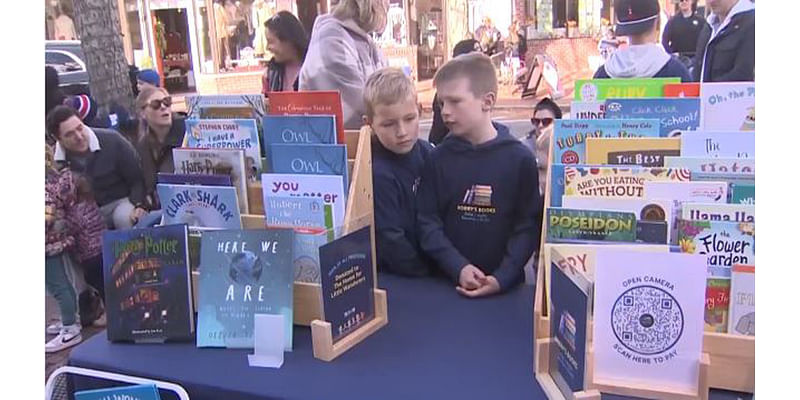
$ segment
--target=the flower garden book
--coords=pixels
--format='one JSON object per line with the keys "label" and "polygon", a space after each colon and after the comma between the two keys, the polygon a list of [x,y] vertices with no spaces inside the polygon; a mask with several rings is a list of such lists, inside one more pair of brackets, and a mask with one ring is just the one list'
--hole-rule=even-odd
{"label": "the flower garden book", "polygon": [[693,172],[708,173],[738,173],[755,174],[755,158],[712,158],[690,157],[666,157],[664,166],[670,168],[685,168],[689,169]]}
{"label": "the flower garden book", "polygon": [[586,139],[590,137],[617,137],[621,138],[650,137],[659,137],[659,124],[657,120],[616,120],[591,119],[587,120],[554,120],[553,147],[553,163],[568,164],[586,164]]}
{"label": "the flower garden book", "polygon": [[80,391],[74,393],[75,400],[160,400],[158,389],[155,384],[142,384],[140,385],[135,385],[101,389]]}
{"label": "the flower garden book", "polygon": [[686,131],[697,131],[700,127],[700,100],[696,98],[652,98],[650,99],[607,99],[605,103],[605,119],[635,119],[648,118],[657,119],[660,123],[660,137],[675,137]]}
{"label": "the flower garden book", "polygon": [[737,265],[733,265],[731,283],[730,312],[728,322],[728,333],[742,335],[755,336],[755,269],[754,264],[748,265]]}
{"label": "the flower garden book", "polygon": [[344,196],[343,177],[334,175],[304,175],[282,174],[263,174],[262,179],[264,204],[267,204],[269,198],[276,197],[310,198],[321,199],[324,203],[332,206],[333,226],[337,228],[343,226],[345,214],[346,201]]}
{"label": "the flower garden book", "polygon": [[755,223],[745,223],[714,221],[688,221],[679,219],[677,225],[678,235],[677,239],[681,252],[685,253],[705,255],[709,267],[731,267],[736,264],[755,264]]}
{"label": "the flower garden book", "polygon": [[244,151],[246,165],[252,165],[256,170],[256,179],[262,172],[262,168],[259,139],[259,131],[255,120],[249,119],[215,119],[193,120],[186,120],[185,147],[191,148],[228,149],[240,149]]}
{"label": "the flower garden book", "polygon": [[299,92],[269,92],[269,115],[333,115],[336,123],[336,143],[341,144],[345,144],[344,131],[344,124],[341,97],[339,91],[303,91]]}
{"label": "the flower garden book", "polygon": [[637,165],[647,167],[664,167],[665,157],[680,155],[680,138],[586,138],[586,162],[590,164],[611,165]]}
{"label": "the flower garden book", "polygon": [[234,187],[214,186],[188,185],[158,184],[156,188],[162,205],[163,215],[163,221],[165,225],[183,223],[195,228],[241,229],[241,216],[239,210],[236,191]]}
{"label": "the flower garden book", "polygon": [[185,174],[230,175],[233,185],[236,189],[240,213],[248,213],[247,181],[254,181],[258,178],[249,174],[255,172],[255,166],[246,167],[243,151],[238,149],[201,149],[175,148],[173,151],[174,173]]}
{"label": "the flower garden book", "polygon": [[664,85],[670,83],[680,83],[680,78],[638,78],[634,79],[580,79],[575,81],[575,100],[580,101],[592,101],[605,100],[611,98],[659,98],[664,96]]}
{"label": "the flower garden book", "polygon": [[273,144],[291,143],[300,144],[336,144],[336,125],[335,118],[331,115],[266,115],[263,120],[264,132],[264,140],[265,154],[268,154],[267,148]]}
{"label": "the flower garden book", "polygon": [[701,83],[700,96],[702,103],[703,129],[711,131],[755,131],[755,82],[720,82],[718,83]]}
{"label": "the flower garden book", "polygon": [[707,221],[744,222],[755,223],[755,206],[743,204],[724,204],[692,202],[685,202],[682,207],[682,219],[688,220]]}
{"label": "the flower garden book", "polygon": [[335,175],[342,176],[345,198],[348,190],[348,165],[346,145],[304,144],[274,144],[269,147],[268,159],[271,165],[271,173],[307,175]]}
{"label": "the flower garden book", "polygon": [[106,298],[107,326],[107,338],[112,341],[159,342],[167,340],[181,340],[190,339],[194,331],[194,324],[191,292],[189,254],[187,238],[188,228],[184,223],[143,229],[106,231],[103,235],[103,262]]}
{"label": "the flower garden book", "polygon": [[254,348],[254,314],[283,315],[285,327],[285,349],[289,352],[292,348],[293,305],[293,231],[288,229],[222,230],[204,232],[202,237],[200,275],[199,282],[197,347]]}
{"label": "the flower garden book", "polygon": [[618,167],[614,166],[588,167],[580,167],[564,166],[564,195],[570,196],[575,195],[581,196],[604,197],[645,197],[645,183],[651,181],[665,181],[686,182],[690,181],[691,175],[690,170],[680,169],[653,168],[633,166]]}

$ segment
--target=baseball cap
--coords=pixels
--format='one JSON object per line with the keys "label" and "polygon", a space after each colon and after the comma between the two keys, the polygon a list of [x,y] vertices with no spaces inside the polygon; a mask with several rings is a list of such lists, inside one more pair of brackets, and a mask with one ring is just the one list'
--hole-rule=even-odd
{"label": "baseball cap", "polygon": [[617,0],[615,3],[615,13],[617,21],[615,28],[615,34],[623,36],[635,35],[643,33],[652,28],[658,19],[660,8],[658,0]]}

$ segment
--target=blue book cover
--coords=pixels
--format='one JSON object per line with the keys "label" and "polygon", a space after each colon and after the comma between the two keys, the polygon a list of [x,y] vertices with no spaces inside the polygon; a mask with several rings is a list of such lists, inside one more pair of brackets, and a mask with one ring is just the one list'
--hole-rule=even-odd
{"label": "blue book cover", "polygon": [[141,384],[122,387],[80,391],[74,393],[75,400],[160,400],[158,389],[155,384]]}
{"label": "blue book cover", "polygon": [[647,118],[659,120],[661,138],[678,136],[684,131],[694,131],[700,129],[700,98],[631,98],[629,99],[607,99],[605,103],[605,119],[638,119]]}
{"label": "blue book cover", "polygon": [[582,164],[586,162],[586,138],[593,137],[624,138],[647,137],[659,137],[659,121],[652,119],[618,120],[589,119],[585,120],[554,120],[553,147],[553,158],[552,163],[569,164]]}
{"label": "blue book cover", "polygon": [[188,227],[184,224],[141,229],[105,231],[103,235],[103,262],[106,298],[105,307],[107,315],[107,337],[112,341],[162,342],[166,340],[191,338],[194,327],[192,308],[188,238]]}
{"label": "blue book cover", "polygon": [[331,115],[268,115],[263,118],[265,154],[269,154],[267,150],[271,144],[336,144],[337,136],[335,117]]}
{"label": "blue book cover", "polygon": [[345,198],[348,192],[348,165],[347,154],[345,145],[303,144],[273,144],[268,149],[268,159],[271,165],[271,173],[311,175],[337,175],[343,177]]}
{"label": "blue book cover", "polygon": [[164,225],[185,223],[192,227],[202,228],[241,229],[241,219],[236,191],[233,187],[190,185],[157,184],[157,192],[162,204]]}
{"label": "blue book cover", "polygon": [[193,148],[224,149],[239,149],[243,150],[246,165],[252,165],[256,169],[255,173],[258,178],[262,172],[262,168],[259,139],[259,130],[254,119],[186,119],[186,130],[184,147]]}
{"label": "blue book cover", "polygon": [[198,304],[198,324],[197,347],[254,348],[254,314],[284,315],[285,328],[285,350],[292,351],[293,301],[293,231],[289,229],[268,229],[264,230],[223,230],[206,232],[202,235]]}
{"label": "blue book cover", "polygon": [[295,231],[293,247],[294,267],[295,274],[293,279],[297,282],[301,282],[320,284],[320,272],[319,247],[327,244],[330,238],[323,229],[297,228]]}
{"label": "blue book cover", "polygon": [[563,269],[558,265],[568,265],[558,253],[554,252],[554,258],[550,264],[551,272],[550,291],[551,295],[550,310],[550,336],[554,339],[550,348],[550,363],[549,370],[554,381],[563,394],[571,396],[573,392],[582,391],[585,387],[587,328],[591,307],[592,286],[588,279],[575,270]]}
{"label": "blue book cover", "polygon": [[332,204],[327,204],[320,198],[305,197],[273,196],[266,196],[264,205],[266,226],[271,227],[314,228],[321,228],[328,230],[333,228]]}
{"label": "blue book cover", "polygon": [[333,241],[319,248],[324,319],[330,323],[334,342],[338,341],[375,317],[373,259],[371,241],[371,226],[367,226]]}
{"label": "blue book cover", "polygon": [[211,186],[234,186],[230,175],[189,174],[183,174],[163,173],[159,172],[157,175],[157,183],[162,184],[181,184]]}

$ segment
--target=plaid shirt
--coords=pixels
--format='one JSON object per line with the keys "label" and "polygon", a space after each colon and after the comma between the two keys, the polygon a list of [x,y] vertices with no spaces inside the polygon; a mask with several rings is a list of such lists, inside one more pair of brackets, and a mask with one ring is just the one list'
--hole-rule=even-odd
{"label": "plaid shirt", "polygon": [[73,175],[70,170],[65,170],[46,177],[46,187],[45,206],[46,216],[50,221],[46,226],[46,238],[45,251],[48,256],[57,255],[68,249],[72,251],[76,261],[82,262],[101,254],[102,248],[102,234],[105,229],[105,222],[95,201],[79,201]]}

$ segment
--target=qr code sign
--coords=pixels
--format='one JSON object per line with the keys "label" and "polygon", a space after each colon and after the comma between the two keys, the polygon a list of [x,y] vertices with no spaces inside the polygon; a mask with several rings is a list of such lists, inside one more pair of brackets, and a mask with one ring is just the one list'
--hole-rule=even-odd
{"label": "qr code sign", "polygon": [[622,345],[633,352],[643,355],[652,355],[662,353],[673,347],[678,341],[683,333],[684,319],[683,313],[679,304],[671,294],[662,289],[651,286],[638,286],[629,289],[620,296],[615,303],[611,313],[611,323],[615,335]]}

